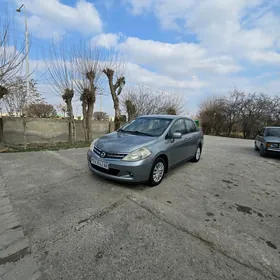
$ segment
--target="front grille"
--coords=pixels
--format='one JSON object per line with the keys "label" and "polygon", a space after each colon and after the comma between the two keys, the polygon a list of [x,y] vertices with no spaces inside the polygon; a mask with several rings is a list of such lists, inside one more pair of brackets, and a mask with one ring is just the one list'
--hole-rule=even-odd
{"label": "front grille", "polygon": [[[118,159],[122,159],[128,154],[122,153],[106,153],[106,154],[105,158]],[[97,156],[101,157],[100,156],[103,151],[98,148],[95,145],[93,151]]]}
{"label": "front grille", "polygon": [[92,164],[91,165],[93,169],[94,167],[94,169],[103,173],[111,175],[116,176],[119,174],[120,170],[112,168],[107,169],[109,170],[100,167],[96,165]]}

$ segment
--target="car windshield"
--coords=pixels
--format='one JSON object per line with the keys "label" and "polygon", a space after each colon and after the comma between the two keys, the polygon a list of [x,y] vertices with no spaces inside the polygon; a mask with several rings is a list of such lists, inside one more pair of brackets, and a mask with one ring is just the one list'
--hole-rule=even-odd
{"label": "car windshield", "polygon": [[266,132],[266,136],[280,137],[280,128],[268,128]]}
{"label": "car windshield", "polygon": [[163,134],[164,132],[167,128],[170,123],[171,123],[172,119],[164,118],[150,118],[144,117],[146,118],[139,118],[135,120],[129,124],[120,129],[119,131],[127,133],[146,136],[157,137]]}

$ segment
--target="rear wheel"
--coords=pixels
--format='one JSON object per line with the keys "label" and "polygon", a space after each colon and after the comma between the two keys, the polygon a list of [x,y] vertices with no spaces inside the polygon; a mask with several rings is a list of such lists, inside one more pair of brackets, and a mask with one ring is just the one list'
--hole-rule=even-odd
{"label": "rear wheel", "polygon": [[151,186],[155,186],[160,184],[163,179],[165,172],[166,168],[166,164],[163,158],[160,157],[156,159],[151,170],[149,181],[149,185]]}
{"label": "rear wheel", "polygon": [[261,145],[260,150],[260,155],[261,157],[265,157],[267,154],[265,150],[263,145]]}
{"label": "rear wheel", "polygon": [[195,156],[193,157],[192,162],[198,162],[200,160],[202,149],[201,150],[201,145],[199,145],[196,150]]}

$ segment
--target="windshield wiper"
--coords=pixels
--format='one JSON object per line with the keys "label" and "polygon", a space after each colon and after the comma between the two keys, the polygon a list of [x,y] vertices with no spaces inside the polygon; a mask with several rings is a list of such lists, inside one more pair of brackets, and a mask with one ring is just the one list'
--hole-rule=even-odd
{"label": "windshield wiper", "polygon": [[143,132],[137,131],[138,130],[134,131],[124,131],[132,134],[141,135],[153,137],[153,135]]}

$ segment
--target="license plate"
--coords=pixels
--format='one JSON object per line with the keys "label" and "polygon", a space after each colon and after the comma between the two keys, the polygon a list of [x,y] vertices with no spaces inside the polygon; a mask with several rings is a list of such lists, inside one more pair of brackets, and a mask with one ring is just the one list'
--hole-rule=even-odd
{"label": "license plate", "polygon": [[91,161],[92,164],[108,170],[109,168],[109,164],[103,161],[95,160],[97,159],[92,158]]}

